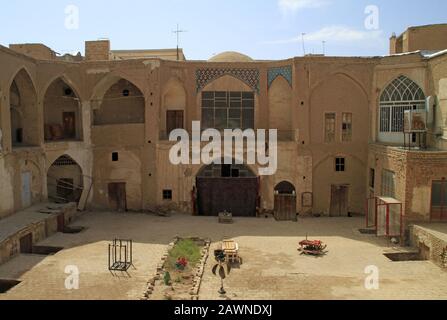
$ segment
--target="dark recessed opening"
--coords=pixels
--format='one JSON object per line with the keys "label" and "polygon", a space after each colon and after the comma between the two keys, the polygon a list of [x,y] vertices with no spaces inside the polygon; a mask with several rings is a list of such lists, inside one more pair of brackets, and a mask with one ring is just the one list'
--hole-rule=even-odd
{"label": "dark recessed opening", "polygon": [[65,88],[64,91],[64,95],[66,96],[70,96],[74,93],[73,92],[71,88]]}
{"label": "dark recessed opening", "polygon": [[124,97],[128,97],[130,95],[130,91],[128,89],[124,89],[126,90],[123,90],[122,94]]}
{"label": "dark recessed opening", "polygon": [[364,228],[366,229],[359,229],[359,231],[361,234],[370,235],[374,235],[376,234],[376,230],[374,229],[370,229]]}
{"label": "dark recessed opening", "polygon": [[18,143],[22,143],[23,141],[23,130],[22,128],[18,128],[17,130],[16,128],[16,142]]}
{"label": "dark recessed opening", "polygon": [[82,232],[87,229],[86,228],[81,226],[77,227],[65,227],[63,231],[64,234],[77,234]]}
{"label": "dark recessed opening", "polygon": [[42,246],[33,246],[33,250],[32,253],[36,255],[44,255],[48,256],[49,255],[53,255],[63,250],[65,248],[61,247]]}
{"label": "dark recessed opening", "polygon": [[304,101],[301,101],[301,106],[303,106],[304,105]]}
{"label": "dark recessed opening", "polygon": [[113,152],[112,155],[112,161],[115,162],[119,161],[119,153],[117,152]]}
{"label": "dark recessed opening", "polygon": [[8,280],[0,279],[0,294],[6,293],[7,292],[14,287],[21,283],[21,281],[13,280]]}
{"label": "dark recessed opening", "polygon": [[163,190],[163,200],[172,200],[172,190]]}
{"label": "dark recessed opening", "polygon": [[397,253],[388,253],[383,255],[393,262],[413,261],[423,261],[427,260],[423,258],[420,252],[401,252]]}
{"label": "dark recessed opening", "polygon": [[231,170],[231,165],[223,164],[221,167],[221,177],[226,178],[230,178],[232,173]]}

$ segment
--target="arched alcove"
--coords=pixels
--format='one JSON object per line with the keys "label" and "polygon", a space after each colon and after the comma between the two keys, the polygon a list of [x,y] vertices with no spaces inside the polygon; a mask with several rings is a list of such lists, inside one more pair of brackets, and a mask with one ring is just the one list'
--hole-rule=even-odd
{"label": "arched alcove", "polygon": [[167,83],[162,99],[162,104],[160,116],[161,126],[160,138],[167,138],[172,130],[185,128],[185,120],[186,102],[187,98],[185,89],[180,81],[176,79],[172,79]]}
{"label": "arched alcove", "polygon": [[49,201],[58,203],[79,202],[83,189],[83,176],[82,169],[77,162],[67,155],[63,155],[54,162],[49,169],[47,175],[47,188]]}
{"label": "arched alcove", "polygon": [[273,81],[273,82],[269,89],[268,95],[269,107],[269,129],[278,129],[278,140],[290,140],[294,138],[293,125],[292,98],[292,90],[287,80],[280,76]]}
{"label": "arched alcove", "polygon": [[12,147],[27,146],[35,146],[39,145],[38,122],[37,97],[33,83],[28,73],[25,69],[21,69],[14,78],[11,84],[9,93],[10,111],[11,137]]}
{"label": "arched alcove", "polygon": [[44,134],[46,142],[59,141],[82,140],[82,119],[80,109],[80,100],[78,95],[70,85],[62,78],[58,78],[52,82],[45,93],[44,102]]}
{"label": "arched alcove", "polygon": [[145,101],[144,96],[140,89],[131,82],[121,78],[104,91],[104,95],[98,94],[101,98],[97,98],[100,100],[93,101],[99,106],[94,109],[94,125],[108,125],[145,123]]}

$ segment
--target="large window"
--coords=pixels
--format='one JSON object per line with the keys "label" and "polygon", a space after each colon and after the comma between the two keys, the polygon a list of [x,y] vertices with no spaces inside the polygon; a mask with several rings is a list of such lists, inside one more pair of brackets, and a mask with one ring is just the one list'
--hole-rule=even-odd
{"label": "large window", "polygon": [[404,76],[400,76],[391,83],[383,92],[380,99],[380,132],[390,132],[394,133],[403,132],[404,112],[408,110],[425,110],[425,96],[422,90],[415,82]]}
{"label": "large window", "polygon": [[254,111],[255,98],[253,92],[202,92],[202,128],[205,129],[211,128],[219,130],[230,129],[254,129],[254,121],[255,109]]}
{"label": "large window", "polygon": [[385,197],[389,197],[394,198],[396,197],[395,190],[395,173],[392,171],[387,170],[383,170],[382,173],[382,186],[381,195]]}
{"label": "large window", "polygon": [[330,143],[335,141],[335,137],[336,119],[336,114],[334,113],[326,113],[325,116],[325,141],[326,143]]}

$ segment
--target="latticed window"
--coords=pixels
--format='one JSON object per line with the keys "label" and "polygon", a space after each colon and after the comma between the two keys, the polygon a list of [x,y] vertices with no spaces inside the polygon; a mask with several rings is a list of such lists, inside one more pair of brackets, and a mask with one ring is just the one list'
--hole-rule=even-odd
{"label": "latticed window", "polygon": [[202,92],[202,128],[206,129],[210,128],[219,130],[230,129],[254,129],[254,120],[255,110],[254,112],[255,98],[253,92]]}
{"label": "latticed window", "polygon": [[421,88],[412,80],[404,76],[399,76],[388,85],[383,92],[380,99],[380,132],[403,132],[404,114],[407,110],[425,110],[425,95]]}
{"label": "latticed window", "polygon": [[393,171],[387,170],[383,170],[382,173],[382,187],[381,192],[382,196],[387,197],[395,198],[396,197],[395,192],[395,174]]}
{"label": "latticed window", "polygon": [[342,157],[339,157],[335,158],[335,171],[338,172],[345,172],[346,168],[346,159]]}
{"label": "latticed window", "polygon": [[325,116],[325,142],[327,143],[334,142],[335,140],[336,117],[336,114],[334,113],[326,113]]}
{"label": "latticed window", "polygon": [[352,113],[343,113],[342,118],[342,141],[345,142],[350,142],[352,139]]}
{"label": "latticed window", "polygon": [[69,157],[67,156],[61,156],[55,161],[53,165],[56,166],[70,166],[77,165],[75,161]]}

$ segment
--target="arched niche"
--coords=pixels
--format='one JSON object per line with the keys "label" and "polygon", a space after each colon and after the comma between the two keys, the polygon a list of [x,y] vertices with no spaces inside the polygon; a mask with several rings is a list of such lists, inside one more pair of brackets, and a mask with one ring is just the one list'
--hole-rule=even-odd
{"label": "arched niche", "polygon": [[47,184],[48,200],[57,203],[79,202],[83,189],[83,176],[82,169],[77,162],[67,155],[63,155],[56,160],[50,167],[47,174]]}
{"label": "arched niche", "polygon": [[66,80],[62,78],[58,78],[51,83],[46,92],[44,98],[44,136],[46,142],[71,141],[82,140],[82,118],[80,108],[80,101],[79,96],[72,87],[68,84]]}
{"label": "arched niche", "polygon": [[187,98],[185,89],[181,82],[177,79],[171,79],[167,84],[164,91],[163,90],[162,103],[160,117],[160,122],[161,131],[160,136],[163,138],[167,138],[172,130],[185,128],[186,114],[186,104]]}
{"label": "arched niche", "polygon": [[25,69],[21,69],[14,78],[11,84],[9,93],[10,113],[11,136],[12,148],[23,146],[35,146],[39,145],[38,122],[37,97],[33,83],[29,74]]}
{"label": "arched niche", "polygon": [[[362,86],[355,80],[351,77],[343,73],[337,73],[328,77],[317,85],[311,92],[310,105],[310,109],[311,115],[309,125],[310,125],[311,137],[313,143],[338,143],[342,142],[343,132],[342,133],[343,123],[343,118],[347,116],[350,120],[351,135],[350,142],[356,142],[367,143],[369,138],[369,133],[368,98]],[[326,117],[330,116],[334,124],[333,128],[328,128]],[[333,138],[329,142],[327,139],[328,129]]]}
{"label": "arched niche", "polygon": [[121,78],[111,85],[110,87],[106,88],[103,95],[99,94],[98,93],[99,99],[94,101],[94,125],[108,125],[145,123],[145,99],[143,94],[138,87],[128,80]]}
{"label": "arched niche", "polygon": [[258,115],[256,111],[259,103],[257,95],[248,85],[241,80],[229,75],[225,75],[213,81],[203,88],[198,95],[198,105],[200,109],[202,129],[212,128],[220,130],[227,129],[255,129]]}
{"label": "arched niche", "polygon": [[289,140],[294,137],[293,128],[292,96],[292,90],[287,80],[280,76],[273,81],[273,82],[268,91],[269,111],[269,129],[278,129],[278,138],[281,140]]}

